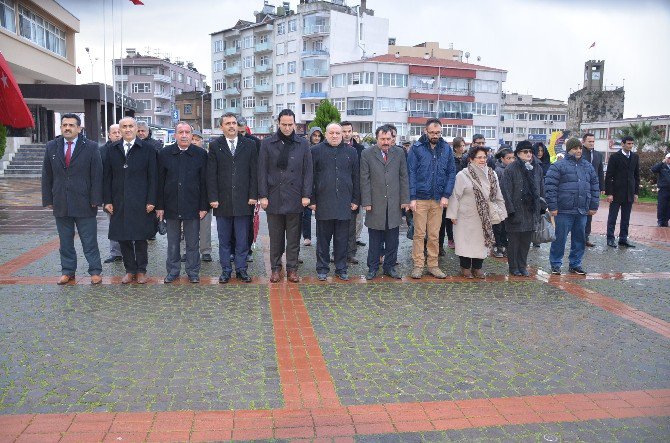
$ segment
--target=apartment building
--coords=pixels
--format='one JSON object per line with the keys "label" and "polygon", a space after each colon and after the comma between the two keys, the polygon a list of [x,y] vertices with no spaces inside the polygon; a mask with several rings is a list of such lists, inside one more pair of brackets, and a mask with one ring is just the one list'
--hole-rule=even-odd
{"label": "apartment building", "polygon": [[514,146],[520,141],[527,140],[534,142],[542,142],[547,144],[552,132],[566,129],[566,123],[568,111],[567,103],[559,100],[539,98],[535,98],[530,95],[526,95],[514,93],[506,93],[504,97],[501,116],[501,138],[504,143]]}
{"label": "apartment building", "polygon": [[169,58],[161,58],[142,55],[132,48],[128,48],[126,58],[114,60],[114,79],[117,91],[123,91],[124,95],[134,98],[138,107],[135,117],[138,121],[144,121],[155,126],[171,127],[176,119],[175,106],[175,97],[185,92],[198,91],[204,91],[206,76],[198,71],[192,63],[176,62],[171,62]]}
{"label": "apartment building", "polygon": [[295,112],[299,132],[304,132],[307,123],[314,119],[316,108],[321,100],[328,97],[331,64],[387,53],[388,40],[388,20],[374,16],[374,12],[365,7],[365,0],[356,8],[346,6],[342,0],[325,1],[301,0],[294,12],[287,1],[279,8],[266,3],[253,22],[240,20],[231,28],[211,34],[212,42],[212,71],[213,133],[220,133],[214,120],[226,111],[243,115],[254,133],[266,134],[274,131],[274,120],[281,109],[288,108]]}
{"label": "apartment building", "polygon": [[429,57],[410,57],[393,54],[387,54],[358,61],[333,64],[331,68],[329,97],[341,113],[343,118],[352,122],[356,131],[365,134],[372,133],[380,124],[393,123],[398,129],[398,133],[402,138],[417,140],[422,134],[425,123],[430,118],[439,118],[443,124],[444,136],[449,140],[458,135],[469,140],[475,132],[484,134],[489,145],[496,145],[498,141],[500,117],[502,83],[506,78],[506,70]]}

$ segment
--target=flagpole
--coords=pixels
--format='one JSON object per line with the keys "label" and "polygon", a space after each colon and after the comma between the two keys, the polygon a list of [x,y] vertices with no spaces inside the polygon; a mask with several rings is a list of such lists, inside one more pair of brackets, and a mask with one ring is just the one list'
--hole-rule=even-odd
{"label": "flagpole", "polygon": [[107,38],[106,31],[106,0],[103,0],[103,62],[103,67],[104,73],[103,77],[104,83],[104,126],[103,133],[105,136],[105,142],[108,137],[108,111],[107,88],[107,73],[106,62],[107,64],[106,51]]}
{"label": "flagpole", "polygon": [[117,109],[116,102],[116,93],[115,68],[114,64],[115,48],[115,16],[114,12],[115,8],[115,0],[111,0],[112,12],[112,63],[113,77],[112,75],[113,81],[113,105],[114,115],[113,117],[114,123],[118,123]]}
{"label": "flagpole", "polygon": [[120,19],[121,29],[120,46],[121,44],[120,53],[121,53],[120,57],[121,79],[121,118],[125,117],[124,106],[124,96],[123,73],[123,0],[120,7]]}

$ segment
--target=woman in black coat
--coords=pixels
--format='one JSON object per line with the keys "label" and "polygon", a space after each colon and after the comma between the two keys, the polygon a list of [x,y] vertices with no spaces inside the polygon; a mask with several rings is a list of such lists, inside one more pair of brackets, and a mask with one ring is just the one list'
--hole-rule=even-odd
{"label": "woman in black coat", "polygon": [[541,164],[541,168],[543,172],[543,176],[546,174],[551,164],[550,157],[545,145],[541,142],[536,142],[532,147],[533,151],[533,155],[539,160]]}
{"label": "woman in black coat", "polygon": [[534,157],[531,142],[523,141],[517,145],[515,150],[516,160],[507,166],[502,180],[501,187],[508,215],[504,223],[508,238],[508,246],[507,250],[509,273],[515,276],[528,276],[527,265],[527,258],[532,236],[540,220],[541,213],[545,209],[543,201],[544,195],[544,185],[543,172],[540,161]]}

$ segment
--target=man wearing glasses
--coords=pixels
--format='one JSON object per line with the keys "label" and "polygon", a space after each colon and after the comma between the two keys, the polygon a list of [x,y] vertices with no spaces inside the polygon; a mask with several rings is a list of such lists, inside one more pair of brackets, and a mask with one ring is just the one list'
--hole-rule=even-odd
{"label": "man wearing glasses", "polygon": [[[474,134],[471,142],[470,148],[478,147],[482,147],[486,148],[488,153],[487,160],[487,166],[495,170],[496,164],[496,160],[490,148],[486,147],[486,140],[484,134]],[[460,169],[467,168],[469,161],[468,156],[464,155],[461,159]]]}

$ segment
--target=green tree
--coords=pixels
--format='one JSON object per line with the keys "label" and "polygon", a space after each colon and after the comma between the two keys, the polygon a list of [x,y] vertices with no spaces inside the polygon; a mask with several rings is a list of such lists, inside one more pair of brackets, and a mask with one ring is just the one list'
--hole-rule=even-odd
{"label": "green tree", "polygon": [[6,127],[4,125],[0,124],[0,157],[1,159],[4,155],[6,147],[7,131]]}
{"label": "green tree", "polygon": [[643,121],[638,124],[632,123],[627,127],[622,128],[619,132],[620,137],[629,136],[633,137],[638,150],[642,151],[645,147],[649,147],[652,151],[657,150],[657,146],[662,140],[660,135],[652,126],[651,122],[647,123]]}
{"label": "green tree", "polygon": [[310,128],[317,126],[321,128],[325,134],[325,129],[327,125],[333,122],[339,123],[341,120],[340,112],[337,109],[329,100],[325,99],[320,102],[320,103],[316,110],[315,119],[307,126]]}

